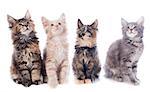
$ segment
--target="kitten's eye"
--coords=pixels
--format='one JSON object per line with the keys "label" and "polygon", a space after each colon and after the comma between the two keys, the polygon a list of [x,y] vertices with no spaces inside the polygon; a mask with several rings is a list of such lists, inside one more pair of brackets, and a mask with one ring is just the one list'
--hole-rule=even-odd
{"label": "kitten's eye", "polygon": [[26,23],[29,24],[29,22]]}
{"label": "kitten's eye", "polygon": [[136,27],[135,25],[133,29],[137,28]]}
{"label": "kitten's eye", "polygon": [[54,26],[54,24],[51,24],[51,26]]}
{"label": "kitten's eye", "polygon": [[129,25],[127,28],[130,29]]}
{"label": "kitten's eye", "polygon": [[23,26],[23,24],[18,24],[21,26]]}
{"label": "kitten's eye", "polygon": [[61,25],[60,21],[58,24]]}

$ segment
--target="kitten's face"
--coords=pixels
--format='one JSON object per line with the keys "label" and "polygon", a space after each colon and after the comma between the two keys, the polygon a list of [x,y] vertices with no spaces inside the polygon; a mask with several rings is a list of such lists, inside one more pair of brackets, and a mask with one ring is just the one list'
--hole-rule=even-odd
{"label": "kitten's face", "polygon": [[129,23],[123,19],[121,20],[122,24],[123,28],[122,26],[123,31],[123,35],[129,38],[143,37],[141,36],[143,36],[143,32],[144,26],[143,28],[144,18],[142,17],[136,22],[131,22]]}
{"label": "kitten's face", "polygon": [[55,20],[51,21],[47,19],[44,17],[42,17],[42,22],[43,26],[46,31],[47,35],[56,36],[62,34],[65,30],[65,16],[63,13],[60,18],[57,20]]}
{"label": "kitten's face", "polygon": [[77,33],[78,37],[79,38],[83,40],[89,40],[94,38],[95,40],[96,36],[96,31],[98,30],[97,25],[98,27],[98,22],[96,19],[95,22],[94,22],[90,25],[83,25],[83,24],[79,18],[78,21],[78,29]]}
{"label": "kitten's face", "polygon": [[27,12],[24,18],[20,19],[16,20],[18,19],[15,19],[12,17],[8,15],[7,17],[9,25],[9,26],[13,32],[14,33],[18,33],[18,32],[22,34],[28,36],[33,30],[34,32],[34,25],[32,19],[31,21],[31,17],[28,11]]}

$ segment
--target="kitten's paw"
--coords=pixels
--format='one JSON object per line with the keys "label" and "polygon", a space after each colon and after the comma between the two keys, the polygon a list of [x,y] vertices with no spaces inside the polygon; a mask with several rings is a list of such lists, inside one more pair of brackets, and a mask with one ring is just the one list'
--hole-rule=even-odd
{"label": "kitten's paw", "polygon": [[84,80],[80,80],[76,79],[75,82],[77,84],[84,84]]}
{"label": "kitten's paw", "polygon": [[131,82],[135,85],[139,85],[140,84],[140,80],[138,79],[134,80],[131,80]]}
{"label": "kitten's paw", "polygon": [[52,88],[56,88],[58,84],[58,81],[48,81],[48,85]]}
{"label": "kitten's paw", "polygon": [[27,87],[31,86],[32,82],[30,80],[26,80],[21,84],[26,87]]}
{"label": "kitten's paw", "polygon": [[48,82],[48,78],[47,77],[43,77],[43,83],[47,83]]}
{"label": "kitten's paw", "polygon": [[84,83],[85,82],[87,84],[88,84],[92,83],[91,79],[85,79]]}
{"label": "kitten's paw", "polygon": [[14,82],[18,84],[22,84],[22,82],[20,78],[16,78],[18,79],[13,79]]}
{"label": "kitten's paw", "polygon": [[123,78],[124,77],[118,76],[117,75],[114,79],[119,82],[123,82],[124,81]]}
{"label": "kitten's paw", "polygon": [[33,82],[31,83],[37,85],[42,84],[41,80],[36,80]]}

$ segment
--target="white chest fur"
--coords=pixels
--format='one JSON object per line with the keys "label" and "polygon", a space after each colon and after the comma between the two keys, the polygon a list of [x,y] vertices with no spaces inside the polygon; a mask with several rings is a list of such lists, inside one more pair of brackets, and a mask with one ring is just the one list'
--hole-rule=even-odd
{"label": "white chest fur", "polygon": [[58,64],[61,63],[65,58],[66,60],[67,54],[67,47],[66,49],[64,45],[66,45],[67,44],[66,39],[59,37],[55,37],[53,38],[52,38],[50,43],[54,46],[50,47],[52,46],[49,47],[53,53],[52,52],[53,56],[54,60],[55,59]]}
{"label": "white chest fur", "polygon": [[143,47],[140,47],[136,48],[134,52],[131,56],[131,58],[130,58],[132,62],[138,61],[143,51]]}

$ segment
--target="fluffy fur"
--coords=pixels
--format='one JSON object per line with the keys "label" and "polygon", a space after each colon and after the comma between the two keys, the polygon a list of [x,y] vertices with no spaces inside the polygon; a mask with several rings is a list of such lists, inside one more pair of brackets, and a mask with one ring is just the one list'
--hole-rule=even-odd
{"label": "fluffy fur", "polygon": [[45,79],[44,81],[47,82],[46,78],[48,79],[48,83],[51,88],[55,87],[59,84],[63,84],[63,83],[67,82],[67,77],[69,64],[68,59],[68,49],[67,36],[67,32],[65,19],[65,15],[63,13],[60,18],[57,20],[55,20],[51,21],[42,16],[42,21],[44,29],[46,30],[47,38],[47,42],[46,47],[44,51],[45,68],[45,73],[43,74],[45,77]]}
{"label": "fluffy fur", "polygon": [[118,40],[111,45],[107,53],[107,57],[106,61],[105,68],[106,77],[111,78],[115,80],[123,82],[123,81],[130,82],[136,85],[139,84],[139,80],[136,75],[137,73],[137,62],[138,62],[141,55],[143,51],[143,40],[142,42],[143,35],[144,25],[143,27],[144,19],[142,16],[137,22],[129,22],[129,24],[126,20],[122,19],[121,21],[122,25],[122,30],[123,38],[119,40]]}
{"label": "fluffy fur", "polygon": [[12,79],[16,82],[16,83],[21,84],[27,87],[28,87],[32,84],[34,84],[38,85],[41,81],[41,56],[38,43],[38,39],[35,34],[36,34],[35,30],[34,29],[34,24],[32,20],[31,19],[30,12],[29,14],[28,10],[24,18],[19,19],[15,19],[12,17],[8,15],[7,18],[9,25],[10,31],[11,29],[13,43],[14,47],[14,51],[12,57],[11,74]]}
{"label": "fluffy fur", "polygon": [[77,39],[75,49],[76,50],[75,53],[73,60],[72,66],[73,68],[74,74],[77,80],[76,81],[80,83],[89,83],[93,82],[97,79],[99,78],[99,73],[101,69],[101,67],[98,56],[96,42],[96,31],[98,30],[97,25],[98,27],[98,21],[96,20],[90,25],[83,25],[83,24],[79,18],[78,20],[78,24],[77,35]]}

